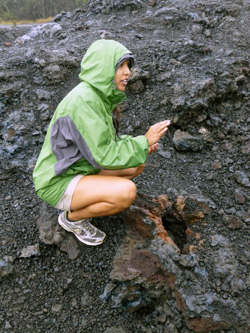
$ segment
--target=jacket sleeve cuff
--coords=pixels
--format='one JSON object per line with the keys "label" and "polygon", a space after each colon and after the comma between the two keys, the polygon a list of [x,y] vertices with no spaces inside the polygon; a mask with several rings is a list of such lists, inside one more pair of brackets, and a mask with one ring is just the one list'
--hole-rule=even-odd
{"label": "jacket sleeve cuff", "polygon": [[149,147],[147,138],[143,135],[141,135],[133,138],[133,139],[137,141],[137,142],[142,148],[142,149],[145,153],[145,159],[148,154]]}

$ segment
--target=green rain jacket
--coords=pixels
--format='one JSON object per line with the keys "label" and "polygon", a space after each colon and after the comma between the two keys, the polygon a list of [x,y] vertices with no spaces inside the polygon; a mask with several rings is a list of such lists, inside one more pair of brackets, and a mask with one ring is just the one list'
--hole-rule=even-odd
{"label": "green rain jacket", "polygon": [[123,169],[137,166],[145,162],[148,151],[148,142],[144,135],[135,137],[125,136],[116,137],[112,119],[112,112],[119,102],[125,99],[126,95],[117,89],[114,83],[116,65],[121,57],[132,53],[118,42],[110,40],[98,40],[92,44],[85,54],[81,63],[80,83],[61,101],[56,110],[50,123],[45,140],[33,173],[36,194],[52,206],[56,206],[71,180],[78,174],[88,175],[99,173],[101,169]]}

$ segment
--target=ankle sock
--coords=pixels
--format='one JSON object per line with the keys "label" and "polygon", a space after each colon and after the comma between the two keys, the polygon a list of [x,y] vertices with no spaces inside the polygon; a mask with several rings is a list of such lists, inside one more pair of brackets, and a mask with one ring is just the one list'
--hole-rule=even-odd
{"label": "ankle sock", "polygon": [[73,220],[69,218],[68,213],[67,211],[66,214],[66,218],[68,222],[77,222],[77,220]]}

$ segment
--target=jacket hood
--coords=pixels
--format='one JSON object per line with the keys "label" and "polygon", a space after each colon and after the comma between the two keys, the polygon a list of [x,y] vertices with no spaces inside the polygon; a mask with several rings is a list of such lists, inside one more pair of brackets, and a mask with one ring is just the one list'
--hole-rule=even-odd
{"label": "jacket hood", "polygon": [[131,52],[124,46],[120,43],[112,40],[97,40],[89,47],[81,62],[81,71],[79,77],[82,82],[86,82],[92,86],[101,97],[104,101],[111,105],[111,108],[113,108],[119,103],[126,98],[125,93],[118,90],[115,85],[114,80],[116,70],[116,66],[120,59],[126,55],[130,55],[129,58],[133,57]]}

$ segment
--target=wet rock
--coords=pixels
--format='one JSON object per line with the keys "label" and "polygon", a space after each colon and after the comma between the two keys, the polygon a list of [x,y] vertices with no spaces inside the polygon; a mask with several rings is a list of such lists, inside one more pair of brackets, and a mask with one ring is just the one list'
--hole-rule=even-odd
{"label": "wet rock", "polygon": [[163,7],[155,11],[154,15],[155,17],[159,17],[164,15],[168,16],[173,15],[178,13],[178,9],[174,7]]}
{"label": "wet rock", "polygon": [[172,108],[174,111],[178,111],[183,107],[184,107],[186,102],[186,98],[183,96],[179,96],[181,97],[175,97],[171,99],[172,107]]}
{"label": "wet rock", "polygon": [[187,132],[183,132],[180,130],[178,130],[174,133],[173,142],[176,149],[183,152],[188,151],[192,151],[194,152],[202,150],[205,144],[204,138],[196,136],[197,137],[195,137],[191,135]]}
{"label": "wet rock", "polygon": [[63,306],[62,304],[56,304],[52,306],[51,311],[54,313],[60,312],[62,310]]}
{"label": "wet rock", "polygon": [[168,201],[166,196],[159,197],[157,201],[153,202],[150,198],[146,199],[142,194],[138,194],[135,204],[131,205],[129,209],[126,211],[125,220],[130,226],[135,233],[140,237],[144,237],[149,239],[153,239],[157,235],[158,235],[165,240],[170,244],[177,249],[179,249],[169,236],[167,231],[164,227],[163,222],[161,216],[164,210],[171,211],[172,203]]}
{"label": "wet rock", "polygon": [[88,292],[84,292],[82,297],[81,298],[81,305],[82,307],[87,306],[93,302],[92,298],[89,294]]}
{"label": "wet rock", "polygon": [[[132,312],[139,310],[140,308],[149,306],[154,303],[154,299],[160,297],[164,292],[166,281],[171,284],[172,282],[171,274],[165,272],[157,257],[148,250],[138,249],[131,247],[132,240],[128,239],[127,242],[119,252],[115,258],[114,267],[110,277],[115,282],[106,286],[104,294],[102,298],[110,301],[113,307],[124,307],[127,311]],[[133,243],[138,246],[140,242]],[[156,287],[161,286],[161,291]]]}
{"label": "wet rock", "polygon": [[228,329],[231,326],[230,323],[225,322],[222,320],[221,320],[220,316],[216,315],[212,318],[213,317],[201,318],[189,318],[188,323],[188,327],[195,332],[204,332],[208,331],[212,332],[218,330]]}
{"label": "wet rock", "polygon": [[118,1],[114,2],[111,0],[106,0],[105,2],[98,0],[99,1],[91,0],[87,2],[87,7],[89,11],[100,12],[105,13],[109,13],[115,10],[117,11],[122,10],[126,8],[135,10],[143,7],[144,5],[142,1],[140,0],[135,0],[131,1],[131,0]]}
{"label": "wet rock", "polygon": [[17,38],[15,41],[18,44],[23,44],[32,40],[38,37],[39,36],[53,38],[60,35],[62,28],[58,23],[49,23],[44,25],[39,25],[35,27],[34,27],[26,34]]}
{"label": "wet rock", "polygon": [[[50,100],[51,96],[51,92],[48,91],[43,89],[37,89],[36,92],[36,94],[39,100],[43,101],[44,100]],[[39,111],[41,110],[45,110],[46,108],[46,104],[43,104],[39,106]]]}
{"label": "wet rock", "polygon": [[0,278],[7,276],[13,273],[14,271],[13,258],[10,256],[6,256],[2,259],[0,259]]}
{"label": "wet rock", "polygon": [[229,15],[233,16],[231,17],[235,17],[239,16],[242,8],[242,6],[238,4],[230,4],[232,5],[228,5],[226,8],[227,11]]}
{"label": "wet rock", "polygon": [[49,30],[49,34],[52,39],[55,35],[58,35],[56,36],[60,35],[62,29],[61,25],[57,24],[53,24],[51,28]]}
{"label": "wet rock", "polygon": [[243,145],[241,149],[242,153],[248,155],[250,154],[250,144],[245,144],[247,145]]}
{"label": "wet rock", "polygon": [[156,4],[157,0],[150,0],[149,3],[150,6],[154,6]]}
{"label": "wet rock", "polygon": [[5,329],[8,330],[9,330],[13,328],[9,321],[6,321],[5,324]]}
{"label": "wet rock", "polygon": [[68,253],[70,259],[75,259],[79,255],[80,251],[78,243],[73,234],[67,232],[58,224],[57,219],[58,218],[56,209],[51,208],[44,202],[41,206],[40,212],[39,216],[37,220],[37,224],[39,231],[39,236],[40,240],[46,244],[52,245],[53,244],[57,245],[61,250]]}
{"label": "wet rock", "polygon": [[250,224],[250,214],[248,212],[244,211],[240,212],[242,213],[238,213],[239,217],[247,224]]}
{"label": "wet rock", "polygon": [[30,245],[25,248],[22,249],[20,256],[22,258],[29,258],[33,256],[39,256],[41,255],[40,250],[39,244],[34,244],[36,245]]}
{"label": "wet rock", "polygon": [[178,331],[176,327],[171,323],[169,325],[168,323],[165,327],[164,333],[178,333]]}
{"label": "wet rock", "polygon": [[103,332],[106,333],[128,333],[128,331],[123,328],[119,326],[113,326],[108,328]]}
{"label": "wet rock", "polygon": [[216,234],[211,237],[211,246],[214,247],[218,245],[224,247],[226,247],[229,243],[228,239],[227,239],[221,235],[217,234]]}
{"label": "wet rock", "polygon": [[46,63],[46,65],[56,65],[63,66],[67,68],[74,68],[79,66],[79,64],[78,59],[70,54],[67,50],[63,49],[56,49],[56,50],[49,51],[51,52],[45,51],[41,52],[41,56],[45,59]]}
{"label": "wet rock", "polygon": [[198,264],[197,257],[195,255],[191,253],[192,254],[186,255],[181,255],[179,261],[182,266],[187,267],[193,267]]}
{"label": "wet rock", "polygon": [[[202,126],[199,130],[199,132],[202,136],[204,140],[208,142],[212,142],[214,141],[213,137],[211,133],[207,128],[203,127]],[[203,118],[202,122],[204,120]]]}
{"label": "wet rock", "polygon": [[130,84],[130,88],[132,92],[132,93],[137,94],[143,92],[145,89],[145,87],[142,81],[140,80],[139,80],[135,82]]}
{"label": "wet rock", "polygon": [[239,217],[231,215],[227,215],[226,217],[225,215],[225,222],[228,228],[233,230],[238,229],[240,229],[242,227],[243,223]]}
{"label": "wet rock", "polygon": [[42,103],[43,104],[39,104],[38,107],[38,111],[40,112],[44,112],[48,110],[49,106],[48,104]]}
{"label": "wet rock", "polygon": [[180,66],[181,62],[175,59],[171,58],[170,60],[170,64],[174,65],[175,66]]}
{"label": "wet rock", "polygon": [[149,71],[145,71],[137,67],[133,68],[131,72],[131,76],[129,80],[130,83],[133,83],[139,80],[144,81],[144,82],[148,80],[150,77],[151,76]]}
{"label": "wet rock", "polygon": [[172,72],[167,72],[165,73],[160,75],[158,79],[159,82],[163,82],[170,79],[172,76],[173,75]]}
{"label": "wet rock", "polygon": [[145,85],[146,81],[150,78],[150,74],[148,71],[144,71],[139,68],[135,67],[136,68],[133,68],[131,72],[131,76],[129,80],[129,87],[132,93],[136,94],[138,93],[142,93],[145,89]]}
{"label": "wet rock", "polygon": [[242,84],[246,81],[246,77],[243,75],[241,75],[235,78],[235,83],[238,85]]}
{"label": "wet rock", "polygon": [[[157,224],[157,213],[162,214],[166,209],[168,213],[174,207],[169,204],[166,198],[159,198],[157,206],[151,202],[151,209],[148,202],[140,203],[140,206],[136,220],[132,223],[138,223],[138,218],[141,213],[143,218],[139,223],[137,231],[137,235],[132,231],[124,241],[114,259],[112,272],[110,274],[111,283],[106,286],[102,299],[110,301],[113,307],[122,307],[131,312],[137,311],[141,308],[146,308],[154,306],[154,300],[159,298],[163,299],[168,297],[170,291],[175,295],[177,308],[184,314],[187,326],[196,332],[228,328],[231,324],[227,317],[229,313],[228,308],[234,306],[234,302],[221,299],[213,292],[209,288],[204,281],[203,287],[200,286],[201,281],[195,280],[195,275],[199,274],[200,278],[207,279],[207,275],[199,267],[198,257],[190,251],[189,255],[183,254],[180,255],[173,243],[169,242],[167,238],[159,234],[151,240],[151,244],[145,248],[145,231],[143,231],[142,223],[146,224],[145,228],[148,229],[150,218],[152,223]],[[219,244],[220,246],[209,259],[213,261],[215,272],[218,276],[225,276],[232,275],[238,266],[237,262],[233,253],[227,248],[228,242],[219,237],[215,245]],[[193,215],[189,209],[185,211],[183,204],[185,201],[180,201],[175,206],[179,206],[179,212],[188,216]],[[219,308],[224,310],[220,311],[216,310],[213,315],[207,317],[206,312],[208,308],[213,308],[216,304],[220,304]],[[165,321],[167,314],[163,311],[158,319],[163,322]],[[193,237],[189,238],[189,242],[194,239],[195,232],[191,233]],[[189,275],[190,283],[186,280],[187,274]],[[197,292],[190,294],[190,289]],[[129,213],[126,218],[129,219],[131,215]],[[145,214],[149,215],[145,220]],[[176,264],[177,260],[181,266]],[[195,212],[195,208],[190,206]],[[177,220],[178,215],[174,215]],[[199,234],[198,239],[202,236]],[[193,280],[191,277],[193,273]],[[144,237],[138,237],[144,235]]]}
{"label": "wet rock", "polygon": [[235,172],[235,180],[241,185],[245,187],[250,187],[250,181],[246,173],[243,171],[238,170],[238,171]]}
{"label": "wet rock", "polygon": [[[161,140],[162,145],[155,154],[149,156],[145,170],[135,181],[139,192],[143,193],[123,216],[127,226],[120,219],[120,215],[108,218],[100,218],[99,227],[107,233],[107,240],[101,247],[91,248],[80,244],[76,238],[58,226],[56,212],[47,206],[40,217],[39,233],[43,242],[57,246],[41,245],[41,255],[31,260],[19,259],[15,266],[16,274],[8,274],[8,267],[14,269],[14,262],[6,260],[1,287],[2,314],[1,323],[6,331],[29,331],[36,327],[37,333],[52,329],[59,331],[82,330],[87,332],[104,331],[108,326],[117,329],[114,323],[128,318],[121,328],[133,332],[231,332],[244,333],[249,330],[249,299],[247,292],[250,287],[248,237],[246,229],[250,222],[249,211],[249,106],[249,32],[245,25],[249,20],[249,5],[243,1],[223,1],[218,4],[212,1],[194,2],[110,0],[89,1],[85,7],[71,13],[60,13],[50,24],[32,27],[15,27],[1,31],[0,49],[2,54],[0,68],[1,94],[0,98],[1,132],[1,210],[4,223],[1,259],[8,253],[18,255],[29,244],[37,244],[37,230],[33,223],[39,214],[41,201],[35,197],[32,182],[32,172],[54,110],[62,98],[79,82],[78,75],[81,58],[88,47],[96,38],[113,38],[125,44],[135,55],[137,70],[134,70],[126,92],[128,98],[121,123],[121,134],[139,135],[145,133],[150,125],[164,119],[174,118],[168,134]],[[198,140],[191,143],[183,139],[189,150],[179,152],[171,139],[179,128]],[[105,298],[111,304],[100,304],[99,297],[109,279]],[[68,259],[59,249],[66,251],[74,261]],[[193,155],[192,148],[203,147]],[[80,249],[83,255],[79,258]]]}
{"label": "wet rock", "polygon": [[157,153],[161,156],[166,159],[170,159],[172,155],[171,156],[171,152],[162,150],[158,150],[158,152]]}
{"label": "wet rock", "polygon": [[242,279],[233,279],[231,282],[231,286],[233,290],[233,292],[241,292],[245,290],[246,290],[247,287],[245,283]]}
{"label": "wet rock", "polygon": [[203,32],[203,28],[202,25],[196,24],[191,27],[193,28],[191,28],[194,33],[200,34]]}
{"label": "wet rock", "polygon": [[103,39],[113,39],[115,38],[114,34],[111,33],[111,32],[103,30],[101,30],[100,32],[99,30],[100,38]]}
{"label": "wet rock", "polygon": [[225,279],[226,277],[233,276],[239,265],[232,250],[228,247],[227,248],[223,247],[222,248],[221,244],[219,249],[214,251],[212,254],[210,259],[213,264],[213,265],[215,276]]}
{"label": "wet rock", "polygon": [[48,85],[51,84],[53,84],[55,82],[62,82],[65,80],[66,76],[66,74],[64,70],[58,65],[50,65],[44,68],[43,77]]}
{"label": "wet rock", "polygon": [[14,82],[16,83],[12,83],[7,85],[3,87],[3,96],[8,99],[12,97],[16,96],[22,92],[20,92],[21,84],[18,82]]}

